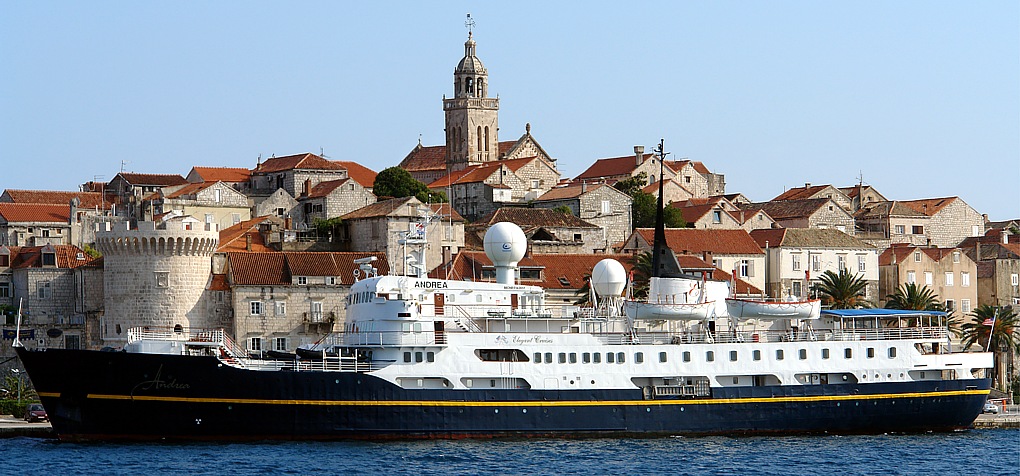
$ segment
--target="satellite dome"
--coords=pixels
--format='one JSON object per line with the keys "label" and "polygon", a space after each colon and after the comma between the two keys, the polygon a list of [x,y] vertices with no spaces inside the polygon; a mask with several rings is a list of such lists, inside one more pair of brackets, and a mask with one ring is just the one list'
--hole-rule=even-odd
{"label": "satellite dome", "polygon": [[600,261],[595,265],[592,271],[591,283],[594,290],[599,297],[610,296],[620,296],[625,288],[627,279],[627,274],[623,265],[614,259],[607,258]]}
{"label": "satellite dome", "polygon": [[486,231],[483,248],[486,254],[492,261],[496,267],[515,266],[524,256],[527,249],[527,239],[520,227],[513,223],[507,222],[501,222],[493,225]]}

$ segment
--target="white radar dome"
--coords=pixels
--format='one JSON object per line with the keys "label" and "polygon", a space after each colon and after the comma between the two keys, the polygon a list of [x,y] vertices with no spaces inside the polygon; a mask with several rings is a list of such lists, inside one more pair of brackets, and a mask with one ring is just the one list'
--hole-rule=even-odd
{"label": "white radar dome", "polygon": [[599,297],[608,296],[620,296],[625,288],[627,279],[627,274],[623,265],[614,259],[607,258],[600,261],[593,267],[591,280],[593,289]]}
{"label": "white radar dome", "polygon": [[501,222],[493,225],[486,231],[483,248],[486,254],[492,261],[495,266],[515,266],[525,255],[527,248],[527,239],[520,227],[513,223],[507,222]]}

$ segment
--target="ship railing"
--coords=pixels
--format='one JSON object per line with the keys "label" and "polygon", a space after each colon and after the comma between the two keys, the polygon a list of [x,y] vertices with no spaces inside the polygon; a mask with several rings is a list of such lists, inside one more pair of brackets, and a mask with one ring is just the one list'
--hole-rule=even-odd
{"label": "ship railing", "polygon": [[264,370],[269,371],[274,370],[335,372],[368,372],[381,369],[387,365],[386,363],[362,362],[353,357],[327,357],[322,359],[308,360],[299,359],[289,360],[266,360],[250,358],[240,359],[244,367],[253,370]]}
{"label": "ship railing", "polygon": [[612,345],[641,344],[716,344],[750,343],[833,341],[910,340],[945,340],[948,336],[948,331],[941,327],[911,327],[909,328],[891,328],[840,330],[816,330],[806,329],[794,331],[739,331],[727,330],[712,332],[701,331],[681,332],[654,332],[642,331],[632,335],[625,332],[591,332],[602,343]]}
{"label": "ship railing", "polygon": [[446,346],[446,340],[445,333],[441,333],[437,336],[437,332],[424,330],[417,332],[412,331],[406,332],[402,331],[368,332],[334,333],[326,341],[326,347],[338,346],[379,346],[384,347],[391,346],[395,347],[402,346]]}

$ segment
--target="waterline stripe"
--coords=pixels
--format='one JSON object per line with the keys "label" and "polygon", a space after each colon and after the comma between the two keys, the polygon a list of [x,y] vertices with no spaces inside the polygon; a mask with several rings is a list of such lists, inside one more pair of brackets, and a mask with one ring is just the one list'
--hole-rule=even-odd
{"label": "waterline stripe", "polygon": [[[907,393],[859,395],[815,396],[766,397],[717,399],[666,400],[630,400],[596,401],[571,400],[567,401],[429,401],[414,400],[394,401],[309,400],[273,399],[217,398],[193,397],[111,395],[105,394],[88,394],[86,398],[97,400],[115,400],[159,402],[215,403],[269,405],[345,406],[378,407],[587,407],[610,406],[658,406],[775,403],[872,400],[912,398],[927,398],[972,395],[987,395],[990,390],[964,390],[960,391],[913,392]],[[59,398],[59,393],[47,392],[38,392],[39,397]]]}

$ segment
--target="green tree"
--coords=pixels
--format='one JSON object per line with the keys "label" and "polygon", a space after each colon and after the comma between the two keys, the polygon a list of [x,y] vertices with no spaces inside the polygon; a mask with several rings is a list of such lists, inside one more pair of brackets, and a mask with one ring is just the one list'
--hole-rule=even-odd
{"label": "green tree", "polygon": [[992,306],[986,304],[979,307],[967,315],[972,319],[962,324],[962,343],[965,348],[975,345],[980,346],[982,350],[987,349],[995,354],[994,363],[994,372],[997,388],[1005,388],[1009,381],[1005,371],[1013,354],[1020,351],[1020,337],[1016,331],[1020,322],[1020,318],[1011,306],[1002,307]]}
{"label": "green tree", "polygon": [[87,255],[94,259],[102,256],[101,252],[96,249],[89,244],[85,244],[82,250]]}
{"label": "green tree", "polygon": [[554,207],[553,210],[567,215],[573,215],[573,211],[572,210],[569,206],[565,205]]}
{"label": "green tree", "polygon": [[576,299],[573,303],[574,305],[583,306],[593,306],[597,303],[592,303],[590,298],[591,294],[590,292],[591,288],[591,274],[586,272],[583,278],[584,282],[583,286],[575,292]]}
{"label": "green tree", "polygon": [[916,283],[906,283],[898,287],[894,293],[886,296],[887,300],[884,308],[891,309],[914,310],[943,310],[938,297],[933,291],[926,286],[918,287]]}
{"label": "green tree", "polygon": [[647,179],[647,174],[644,172],[640,172],[639,174],[616,182],[613,186],[616,189],[633,197],[637,193],[639,192],[648,184]]}
{"label": "green tree", "polygon": [[340,217],[334,217],[327,219],[315,218],[313,221],[313,226],[319,235],[328,237],[328,241],[333,242],[339,235],[339,230],[342,224],[342,221]]}
{"label": "green tree", "polygon": [[634,255],[633,270],[632,297],[636,300],[642,300],[648,297],[649,285],[649,280],[652,274],[652,254],[649,250],[645,252]]}
{"label": "green tree", "polygon": [[423,183],[413,178],[407,170],[394,166],[379,172],[373,185],[373,192],[380,197],[385,196],[399,198],[413,196],[426,203],[444,203],[448,201],[445,192],[431,190]]}
{"label": "green tree", "polygon": [[861,275],[853,274],[843,268],[838,274],[830,270],[826,271],[819,278],[821,282],[815,285],[815,289],[821,294],[825,302],[835,309],[850,309],[864,307],[871,307],[870,303],[864,299],[867,283]]}
{"label": "green tree", "polygon": [[[651,228],[655,227],[655,223],[657,207],[657,199],[654,195],[638,191],[632,198],[633,202],[632,206],[633,224],[634,228]],[[665,227],[670,228],[683,228],[687,225],[679,209],[669,206],[664,206],[664,219]]]}

